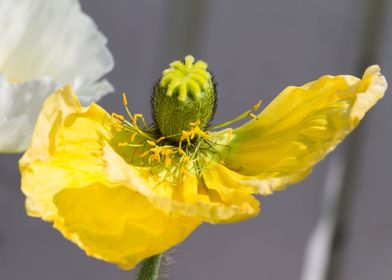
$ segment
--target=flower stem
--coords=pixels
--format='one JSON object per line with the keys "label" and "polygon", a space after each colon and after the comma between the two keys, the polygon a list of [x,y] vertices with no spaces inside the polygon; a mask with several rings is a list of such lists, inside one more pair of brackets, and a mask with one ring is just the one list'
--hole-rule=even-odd
{"label": "flower stem", "polygon": [[148,258],[144,260],[141,264],[141,266],[138,275],[138,280],[157,280],[158,278],[160,264],[162,255],[156,255]]}

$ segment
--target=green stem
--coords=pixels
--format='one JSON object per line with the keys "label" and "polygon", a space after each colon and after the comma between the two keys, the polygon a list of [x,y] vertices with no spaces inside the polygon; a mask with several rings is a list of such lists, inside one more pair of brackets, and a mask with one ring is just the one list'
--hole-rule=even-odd
{"label": "green stem", "polygon": [[157,280],[158,278],[160,264],[162,255],[155,255],[144,260],[141,264],[137,279],[140,280]]}

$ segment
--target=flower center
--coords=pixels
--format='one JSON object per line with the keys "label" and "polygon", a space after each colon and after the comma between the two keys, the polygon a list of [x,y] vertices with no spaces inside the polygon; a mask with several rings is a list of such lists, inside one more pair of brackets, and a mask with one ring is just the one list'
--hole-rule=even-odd
{"label": "flower center", "polygon": [[[185,175],[191,174],[196,175],[200,173],[204,167],[212,160],[216,160],[219,155],[214,149],[214,139],[210,139],[210,133],[203,131],[200,127],[200,120],[189,124],[190,129],[182,131],[177,144],[175,144],[159,134],[150,126],[146,122],[142,114],[132,114],[128,108],[126,107],[130,120],[127,120],[121,115],[113,113],[112,116],[114,127],[117,131],[113,145],[122,156],[132,165],[142,167],[150,167],[153,175],[157,175],[163,179],[171,181],[175,183]],[[128,105],[124,94],[124,106]]]}
{"label": "flower center", "polygon": [[173,182],[174,184],[184,176],[190,174],[199,176],[203,169],[213,161],[218,162],[222,160],[221,155],[231,149],[224,143],[229,143],[231,138],[231,129],[214,132],[216,129],[225,127],[247,117],[258,118],[254,113],[259,109],[261,101],[245,112],[232,120],[210,127],[209,124],[214,114],[216,103],[216,92],[212,76],[207,70],[207,64],[201,60],[195,63],[193,56],[187,56],[184,62],[176,61],[170,64],[170,68],[163,71],[163,76],[155,87],[152,99],[153,115],[156,126],[147,124],[142,114],[133,114],[128,107],[127,97],[123,93],[123,103],[129,118],[129,120],[118,114],[112,113],[113,126],[116,131],[112,140],[112,144],[128,163],[138,167],[148,167],[149,175],[157,176],[164,180]]}

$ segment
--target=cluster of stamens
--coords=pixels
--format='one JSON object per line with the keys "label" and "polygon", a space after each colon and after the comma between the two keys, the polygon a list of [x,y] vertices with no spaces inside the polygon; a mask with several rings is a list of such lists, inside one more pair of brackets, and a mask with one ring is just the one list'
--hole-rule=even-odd
{"label": "cluster of stamens", "polygon": [[[142,114],[132,114],[128,107],[127,97],[123,93],[123,103],[129,118],[128,121],[124,116],[114,113],[112,114],[113,126],[118,132],[128,132],[130,135],[127,141],[118,143],[118,146],[131,148],[134,155],[131,164],[147,167],[156,168],[157,172],[155,175],[161,176],[163,181],[168,179],[175,183],[184,175],[192,174],[198,175],[210,160],[220,161],[220,156],[214,147],[218,145],[215,139],[221,134],[218,132],[208,132],[201,129],[199,120],[191,123],[189,130],[184,130],[178,135],[179,139],[178,143],[174,143],[168,139],[172,136],[165,137],[158,134],[156,129],[152,126],[148,125]],[[221,124],[215,126],[209,129],[222,128],[247,116],[257,119],[257,116],[252,113],[259,108],[261,101],[247,111],[231,121]],[[135,156],[139,157],[139,161],[135,160]]]}
{"label": "cluster of stamens", "polygon": [[182,132],[178,135],[180,139],[178,143],[169,142],[167,137],[161,136],[156,134],[156,130],[152,126],[147,124],[142,114],[132,114],[128,107],[127,97],[123,93],[123,103],[130,120],[119,114],[113,113],[112,116],[114,128],[120,132],[129,132],[130,136],[129,141],[117,143],[120,146],[133,148],[136,155],[141,161],[138,163],[142,166],[158,167],[159,173],[164,169],[165,178],[179,179],[182,175],[187,175],[191,172],[198,173],[201,171],[203,161],[200,155],[207,152],[206,147],[213,147],[213,143],[205,143],[209,141],[209,133],[204,131],[199,126],[201,121],[196,121],[190,124],[190,129]]}

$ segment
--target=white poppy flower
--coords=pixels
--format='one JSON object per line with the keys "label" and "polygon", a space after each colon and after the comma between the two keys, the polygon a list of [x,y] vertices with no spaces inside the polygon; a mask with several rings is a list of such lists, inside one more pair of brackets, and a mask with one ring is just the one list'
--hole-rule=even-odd
{"label": "white poppy flower", "polygon": [[34,126],[44,100],[59,87],[65,84],[71,84],[82,103],[86,104],[95,101],[113,90],[111,83],[100,79],[113,68],[113,58],[106,46],[107,38],[99,31],[91,18],[81,11],[80,3],[76,0],[0,0],[0,152],[21,152],[28,146]]}

